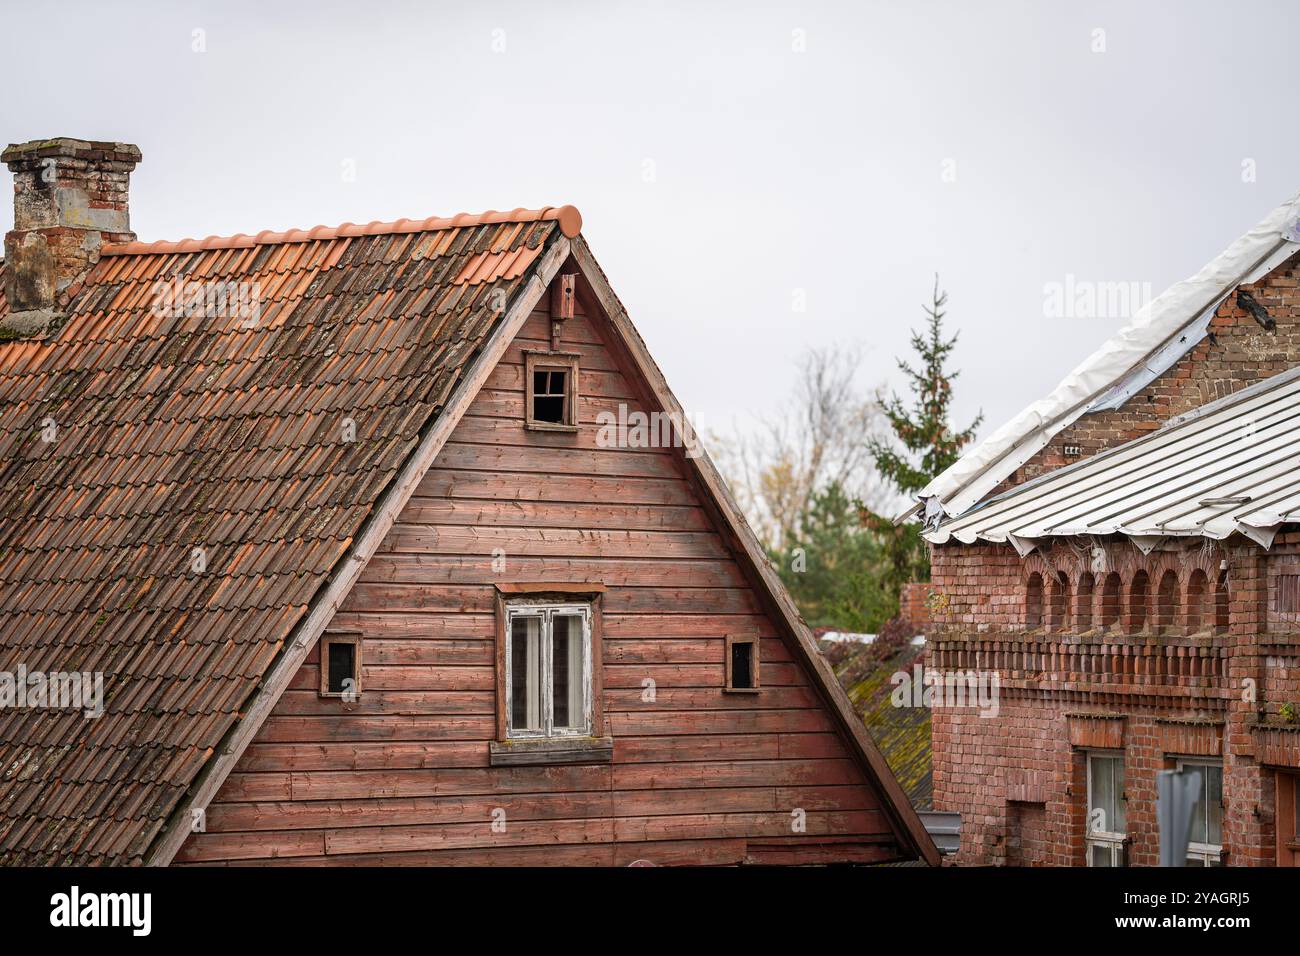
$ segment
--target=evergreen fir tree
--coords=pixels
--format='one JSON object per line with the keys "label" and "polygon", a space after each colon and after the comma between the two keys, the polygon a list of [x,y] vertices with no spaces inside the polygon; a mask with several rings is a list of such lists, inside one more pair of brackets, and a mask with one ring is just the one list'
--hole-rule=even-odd
{"label": "evergreen fir tree", "polygon": [[875,632],[893,612],[887,595],[880,590],[880,540],[860,521],[860,506],[835,482],[825,488],[814,493],[796,529],[791,532],[784,555],[772,555],[782,576],[808,625],[852,632]]}
{"label": "evergreen fir tree", "polygon": [[882,404],[893,431],[904,452],[876,439],[869,444],[880,474],[893,485],[900,494],[911,496],[957,460],[962,449],[970,442],[983,418],[981,413],[964,431],[953,433],[947,424],[952,397],[952,383],[960,373],[944,368],[959,336],[944,339],[943,329],[947,293],[940,290],[936,275],[932,304],[924,308],[927,315],[927,327],[924,333],[913,331],[910,343],[922,361],[919,371],[900,358],[897,365],[911,383],[912,401],[910,406],[895,393]]}
{"label": "evergreen fir tree", "polygon": [[[944,337],[943,326],[948,293],[940,290],[937,274],[931,304],[924,308],[928,319],[923,332],[912,331],[911,343],[920,360],[918,368],[899,358],[898,365],[910,384],[911,404],[894,393],[882,404],[897,444],[872,439],[869,448],[881,475],[901,494],[911,497],[957,460],[963,448],[970,442],[983,418],[981,413],[961,432],[953,432],[948,425],[953,383],[959,373],[945,368],[959,336]],[[904,582],[929,580],[929,560],[919,525],[912,523],[895,526],[890,518],[863,511],[863,522],[881,537],[885,567],[885,591],[895,597]]]}

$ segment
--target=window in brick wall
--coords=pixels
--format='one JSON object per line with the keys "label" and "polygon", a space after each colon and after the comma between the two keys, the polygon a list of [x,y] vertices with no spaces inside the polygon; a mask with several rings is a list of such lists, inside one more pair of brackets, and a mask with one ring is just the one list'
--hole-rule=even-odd
{"label": "window in brick wall", "polygon": [[1124,767],[1122,755],[1108,752],[1090,752],[1087,756],[1087,865],[1091,867],[1119,867],[1125,865],[1124,853],[1126,834],[1126,822],[1124,784]]}
{"label": "window in brick wall", "polygon": [[1199,772],[1202,777],[1199,798],[1193,814],[1186,865],[1196,867],[1214,867],[1221,866],[1223,801],[1222,788],[1222,764],[1218,762],[1184,761],[1179,763],[1178,769],[1185,771],[1191,770]]}
{"label": "window in brick wall", "polygon": [[1026,591],[1025,622],[1028,628],[1033,629],[1041,627],[1043,623],[1043,606],[1044,600],[1042,575],[1035,571],[1028,579]]}

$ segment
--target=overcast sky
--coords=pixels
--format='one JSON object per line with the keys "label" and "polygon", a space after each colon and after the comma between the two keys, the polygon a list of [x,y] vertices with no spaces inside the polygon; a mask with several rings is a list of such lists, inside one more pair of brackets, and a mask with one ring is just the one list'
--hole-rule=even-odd
{"label": "overcast sky", "polygon": [[1194,271],[1300,187],[1300,132],[1294,98],[1300,5],[1293,2],[853,3],[384,2],[242,3],[0,3],[0,59],[10,83],[0,102],[0,138],[9,143],[56,135],[135,142],[145,155],[131,182],[132,226],[144,241],[572,202],[583,212],[586,236],[685,407],[709,428],[777,409],[803,348],[855,344],[864,348],[863,387],[902,385],[895,367],[937,271],[950,294],[950,327],[960,331],[957,426],[982,407],[986,432],[1044,393],[1123,321],[1123,316],[1048,317],[1044,293],[1050,283],[1131,282],[1154,293]]}

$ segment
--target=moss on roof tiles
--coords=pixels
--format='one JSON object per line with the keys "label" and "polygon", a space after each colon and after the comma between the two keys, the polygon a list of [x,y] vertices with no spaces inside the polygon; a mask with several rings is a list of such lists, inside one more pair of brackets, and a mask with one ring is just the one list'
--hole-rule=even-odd
{"label": "moss on roof tiles", "polygon": [[838,678],[899,782],[916,809],[932,810],[931,722],[929,709],[922,707],[895,707],[890,699],[895,686],[890,679],[896,672],[907,672],[924,661],[925,646],[912,646],[909,640],[898,641],[883,633],[878,641],[869,644],[848,642],[832,645],[826,652]]}

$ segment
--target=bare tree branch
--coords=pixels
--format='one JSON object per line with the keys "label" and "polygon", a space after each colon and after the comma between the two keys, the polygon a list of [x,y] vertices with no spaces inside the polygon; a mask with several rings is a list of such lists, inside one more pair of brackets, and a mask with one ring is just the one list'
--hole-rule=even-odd
{"label": "bare tree branch", "polygon": [[860,394],[856,378],[862,361],[859,348],[810,349],[799,361],[799,373],[782,414],[762,420],[757,429],[747,434],[739,431],[730,436],[712,436],[710,444],[736,498],[766,546],[778,549],[796,526],[814,492],[837,482],[846,494],[873,509],[885,506],[892,497],[879,480],[868,448],[872,439],[880,439],[886,432],[883,412],[876,396]]}

